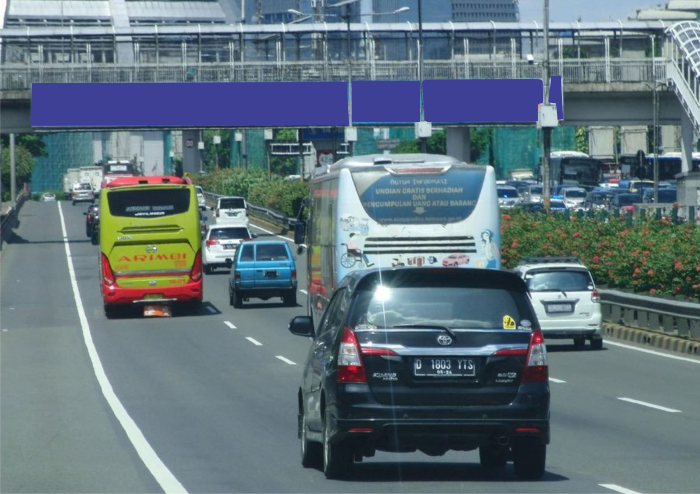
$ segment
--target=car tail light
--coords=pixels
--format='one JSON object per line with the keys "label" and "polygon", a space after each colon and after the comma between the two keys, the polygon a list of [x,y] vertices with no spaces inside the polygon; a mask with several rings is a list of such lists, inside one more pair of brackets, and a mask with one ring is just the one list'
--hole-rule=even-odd
{"label": "car tail light", "polygon": [[220,215],[220,210],[217,208],[215,211],[215,216],[218,218]]}
{"label": "car tail light", "polygon": [[202,255],[201,250],[196,253],[195,259],[190,275],[192,281],[197,281],[201,278],[202,274]]}
{"label": "car tail light", "polygon": [[601,298],[597,289],[594,289],[592,293],[592,302],[595,303],[599,303],[601,302]]}
{"label": "car tail light", "polygon": [[528,349],[527,360],[523,372],[521,382],[548,382],[548,372],[547,353],[542,331],[538,328],[534,328],[532,332],[530,344]]}
{"label": "car tail light", "polygon": [[236,281],[240,281],[241,279],[241,273],[237,271],[236,271],[234,275]]}
{"label": "car tail light", "polygon": [[395,356],[399,355],[392,350],[384,348],[362,347],[361,350],[362,355],[381,356]]}
{"label": "car tail light", "polygon": [[365,370],[362,364],[359,345],[355,334],[352,329],[348,327],[344,327],[341,341],[339,351],[337,369],[337,380],[341,382],[367,382]]}
{"label": "car tail light", "polygon": [[297,274],[296,270],[292,270],[291,273],[291,277],[292,279],[296,279],[297,278]]}
{"label": "car tail light", "polygon": [[102,262],[101,264],[103,281],[108,285],[113,285],[115,282],[115,276],[112,270],[108,259],[106,255],[102,253]]}
{"label": "car tail light", "polygon": [[502,349],[496,351],[493,355],[496,356],[508,356],[523,355],[527,355],[529,349],[523,348],[508,348]]}
{"label": "car tail light", "polygon": [[206,241],[206,245],[209,246],[217,245],[219,243],[218,240],[213,240],[211,239]]}

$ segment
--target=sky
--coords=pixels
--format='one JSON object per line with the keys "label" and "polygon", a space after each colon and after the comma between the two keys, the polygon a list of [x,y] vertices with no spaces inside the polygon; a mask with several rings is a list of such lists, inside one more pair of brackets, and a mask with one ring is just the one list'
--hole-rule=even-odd
{"label": "sky", "polygon": [[[581,21],[588,22],[615,20],[625,20],[636,17],[636,10],[648,8],[661,4],[665,5],[666,0],[656,2],[648,0],[549,0],[550,22],[574,22],[580,17]],[[519,0],[521,22],[536,21],[541,24],[543,19],[544,0]]]}

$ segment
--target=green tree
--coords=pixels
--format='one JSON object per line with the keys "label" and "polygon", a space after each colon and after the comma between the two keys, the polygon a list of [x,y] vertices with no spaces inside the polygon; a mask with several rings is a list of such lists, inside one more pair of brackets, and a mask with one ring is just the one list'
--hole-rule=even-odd
{"label": "green tree", "polygon": [[[286,176],[296,174],[298,169],[298,156],[271,156],[270,166],[272,175]],[[284,128],[286,129],[276,129],[274,132],[274,140],[280,142],[298,142],[296,129]]]}
{"label": "green tree", "polygon": [[586,127],[576,127],[575,133],[576,147],[576,151],[582,152],[588,154],[589,150],[588,131]]}
{"label": "green tree", "polygon": [[[15,140],[16,146],[21,146],[26,149],[35,157],[44,156],[48,155],[45,145],[40,135],[32,133],[30,134],[21,134],[17,135]],[[9,135],[2,135],[2,146],[3,148],[7,147],[9,149]]]}
{"label": "green tree", "polygon": [[494,131],[493,127],[470,127],[471,153],[471,161],[476,162],[483,156],[490,156],[490,150],[492,146]]}
{"label": "green tree", "polygon": [[[16,183],[18,189],[25,183],[29,183],[31,180],[32,172],[35,165],[35,161],[30,151],[25,147],[17,145],[15,149]],[[10,180],[11,176],[10,169],[10,151],[8,147],[3,147],[2,152],[2,161],[1,176],[3,187],[7,191],[10,187]]]}
{"label": "green tree", "polygon": [[[230,148],[229,144],[230,134],[230,130],[206,130],[203,132],[204,150],[204,165],[206,170],[211,171],[218,168],[225,168],[229,166],[230,160]],[[214,144],[214,136],[219,135],[221,140],[220,144]]]}
{"label": "green tree", "polygon": [[[426,148],[427,153],[432,154],[446,154],[446,132],[437,132],[427,139]],[[401,154],[420,153],[420,139],[414,139],[412,140],[404,141],[392,150],[392,154]]]}

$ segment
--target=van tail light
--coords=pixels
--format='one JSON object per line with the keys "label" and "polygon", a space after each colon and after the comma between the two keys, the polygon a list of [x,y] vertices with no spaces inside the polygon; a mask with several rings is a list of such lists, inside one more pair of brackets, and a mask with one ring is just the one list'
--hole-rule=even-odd
{"label": "van tail light", "polygon": [[296,270],[292,270],[291,273],[291,277],[292,279],[296,279],[297,278],[297,274]]}
{"label": "van tail light", "polygon": [[195,259],[190,275],[192,281],[198,281],[202,276],[202,255],[201,250],[196,253]]}
{"label": "van tail light", "polygon": [[597,289],[594,289],[592,293],[592,302],[595,303],[599,303],[601,302],[601,298]]}
{"label": "van tail light", "polygon": [[530,344],[528,350],[526,362],[522,375],[521,382],[548,382],[548,370],[547,353],[542,331],[538,328],[534,328],[532,332]]}
{"label": "van tail light", "polygon": [[362,364],[360,349],[356,336],[353,330],[347,326],[344,327],[338,355],[337,374],[337,381],[344,382],[366,383],[367,381],[365,370]]}
{"label": "van tail light", "polygon": [[217,208],[215,211],[215,215],[217,218],[220,217],[220,210]]}
{"label": "van tail light", "polygon": [[108,285],[113,285],[115,282],[115,277],[108,259],[106,255],[102,253],[101,263],[101,267],[103,282]]}
{"label": "van tail light", "polygon": [[216,245],[219,243],[218,240],[213,240],[211,239],[206,241],[206,245],[207,247],[211,246]]}

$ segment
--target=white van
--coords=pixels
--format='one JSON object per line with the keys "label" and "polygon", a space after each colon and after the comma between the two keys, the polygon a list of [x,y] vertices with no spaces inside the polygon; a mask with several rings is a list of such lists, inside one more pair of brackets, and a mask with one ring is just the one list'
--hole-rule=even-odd
{"label": "white van", "polygon": [[217,201],[215,212],[215,224],[239,224],[246,225],[249,223],[248,212],[248,206],[244,198],[233,196],[227,197],[220,197]]}

